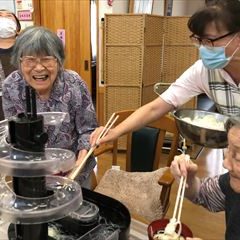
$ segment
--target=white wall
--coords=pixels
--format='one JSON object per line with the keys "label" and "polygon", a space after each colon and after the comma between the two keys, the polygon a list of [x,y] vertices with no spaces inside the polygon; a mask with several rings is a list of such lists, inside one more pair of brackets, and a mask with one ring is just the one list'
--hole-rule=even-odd
{"label": "white wall", "polygon": [[173,0],[173,10],[172,15],[175,16],[180,16],[182,15],[189,16],[191,15],[200,8],[204,6],[204,0]]}
{"label": "white wall", "polygon": [[118,14],[127,13],[128,11],[128,0],[114,0],[113,3],[112,10],[115,15],[116,12],[116,14],[120,13]]}
{"label": "white wall", "polygon": [[[204,6],[204,0],[173,0],[172,16],[187,16],[192,15],[195,11],[203,6]],[[151,13],[158,15],[163,15],[164,13],[164,0],[154,0],[153,8],[153,12]]]}
{"label": "white wall", "polygon": [[15,12],[15,1],[13,0],[0,0],[0,9],[5,9],[10,11]]}
{"label": "white wall", "polygon": [[[204,6],[204,0],[173,0],[173,4],[172,15],[175,16],[192,15],[195,11],[203,6]],[[112,13],[118,13],[122,14],[128,12],[128,0],[114,0],[112,6],[113,7],[107,7],[112,9]],[[164,0],[154,0],[153,3],[153,9],[152,14],[161,15],[165,14],[164,13]],[[103,5],[107,5],[107,0],[99,0],[99,3]]]}

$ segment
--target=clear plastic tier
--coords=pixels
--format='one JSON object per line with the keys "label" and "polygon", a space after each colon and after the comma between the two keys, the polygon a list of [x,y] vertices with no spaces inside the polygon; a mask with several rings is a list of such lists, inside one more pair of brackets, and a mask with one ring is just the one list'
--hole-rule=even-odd
{"label": "clear plastic tier", "polygon": [[34,152],[27,152],[15,149],[10,147],[10,145],[4,144],[6,145],[0,148],[0,165],[1,173],[11,176],[22,177],[32,177],[43,176],[51,174],[57,174],[62,172],[66,172],[70,171],[73,167],[75,163],[75,155],[72,151],[64,149],[56,148],[46,148],[43,156],[38,153]]}
{"label": "clear plastic tier", "polygon": [[11,184],[2,179],[0,183],[0,217],[6,221],[17,224],[37,224],[56,220],[62,218],[66,216],[70,213],[78,209],[83,200],[82,195],[81,186],[76,182],[67,178],[55,176],[46,176],[46,187],[49,192],[53,193],[47,197],[41,198],[28,198],[19,196],[14,193],[10,186]]}
{"label": "clear plastic tier", "polygon": [[69,214],[72,218],[79,220],[86,223],[90,222],[94,220],[98,217],[99,213],[99,209],[97,205],[88,201],[84,200],[83,201],[77,210],[74,211]]}
{"label": "clear plastic tier", "polygon": [[44,118],[44,125],[51,125],[55,126],[58,125],[63,122],[63,121],[68,122],[70,121],[70,117],[68,113],[60,112],[40,112],[36,114],[38,115],[42,115]]}
{"label": "clear plastic tier", "polygon": [[[60,125],[63,121],[68,122],[70,121],[70,117],[68,113],[62,112],[40,112],[36,114],[38,115],[42,115],[44,119],[44,125],[47,126],[56,126]],[[5,141],[5,139],[8,134],[8,119],[6,119],[1,121],[0,122],[0,144],[2,144],[2,141]]]}

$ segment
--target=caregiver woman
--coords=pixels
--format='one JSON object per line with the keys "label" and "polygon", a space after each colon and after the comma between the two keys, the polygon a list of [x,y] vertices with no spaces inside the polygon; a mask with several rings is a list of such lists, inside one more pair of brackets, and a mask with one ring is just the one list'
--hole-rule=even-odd
{"label": "caregiver woman", "polygon": [[[193,14],[188,21],[188,27],[192,33],[190,36],[192,42],[199,50],[200,59],[191,66],[164,92],[158,98],[136,110],[130,117],[108,132],[106,136],[99,141],[100,144],[114,139],[130,131],[138,129],[150,122],[154,121],[170,111],[174,110],[187,102],[195,96],[204,93],[213,100],[219,112],[225,115],[232,116],[240,115],[240,22],[240,0],[220,0],[214,1],[211,5],[207,6]],[[102,126],[95,131],[91,137],[91,143],[94,145],[97,138],[102,129]]]}
{"label": "caregiver woman", "polygon": [[[65,112],[69,114],[70,118],[70,122],[64,121],[60,127],[48,127],[46,131],[49,137],[46,147],[57,147],[71,150],[76,153],[77,159],[76,164],[79,164],[89,149],[89,135],[97,126],[95,111],[89,92],[85,83],[77,73],[73,71],[64,69],[63,64],[65,58],[63,44],[56,34],[43,27],[31,27],[24,30],[18,37],[14,46],[12,58],[12,63],[19,69],[8,76],[3,83],[3,108],[5,117],[8,118],[22,112],[25,112],[26,101],[25,92],[26,83],[36,90],[37,112]],[[94,158],[90,157],[83,170],[77,179],[84,187],[90,187],[90,175],[96,163]]]}

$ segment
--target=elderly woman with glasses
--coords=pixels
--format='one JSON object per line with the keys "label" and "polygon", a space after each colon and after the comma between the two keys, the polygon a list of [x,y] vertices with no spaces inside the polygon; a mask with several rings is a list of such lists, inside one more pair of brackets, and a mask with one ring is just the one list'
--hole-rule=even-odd
{"label": "elderly woman with glasses", "polygon": [[[188,22],[188,27],[192,33],[190,37],[194,45],[199,49],[200,59],[191,66],[164,92],[158,98],[136,110],[133,114],[119,125],[109,131],[107,135],[98,142],[100,144],[114,139],[132,130],[140,128],[148,123],[153,121],[159,118],[165,114],[179,107],[194,97],[201,94],[206,94],[215,104],[218,111],[222,114],[233,116],[240,114],[240,29],[240,0],[216,0],[199,10],[191,16]],[[99,127],[91,136],[91,143],[94,144],[103,127]]]}
{"label": "elderly woman with glasses", "polygon": [[[96,115],[92,100],[84,80],[74,71],[64,69],[63,65],[65,56],[63,44],[56,34],[43,27],[31,27],[24,30],[18,37],[14,46],[12,58],[12,63],[19,69],[8,76],[3,83],[3,107],[5,119],[25,111],[26,103],[25,86],[29,84],[36,92],[36,104],[38,112],[64,112],[69,114],[70,120],[66,119],[61,125],[56,127],[50,126],[45,129],[48,134],[47,147],[57,147],[71,150],[76,154],[77,158],[76,164],[79,165],[90,147],[89,140],[89,136],[93,130],[97,127]],[[78,177],[78,181],[85,187],[90,187],[90,175],[96,163],[94,158],[90,156],[81,173]]]}

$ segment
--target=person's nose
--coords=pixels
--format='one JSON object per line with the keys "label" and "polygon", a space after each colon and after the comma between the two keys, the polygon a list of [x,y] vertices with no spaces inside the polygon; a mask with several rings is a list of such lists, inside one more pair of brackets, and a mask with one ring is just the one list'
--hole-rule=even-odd
{"label": "person's nose", "polygon": [[34,68],[34,69],[39,71],[45,69],[44,65],[42,64],[41,59],[36,59],[36,64]]}

